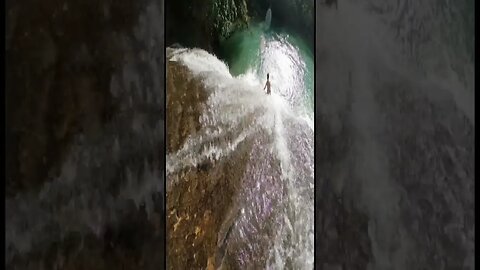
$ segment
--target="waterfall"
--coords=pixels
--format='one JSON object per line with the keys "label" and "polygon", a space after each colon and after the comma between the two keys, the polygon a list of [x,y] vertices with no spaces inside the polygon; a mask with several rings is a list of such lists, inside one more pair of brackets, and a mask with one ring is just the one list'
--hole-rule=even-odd
{"label": "waterfall", "polygon": [[[190,136],[180,149],[167,155],[167,194],[183,181],[178,175],[189,168],[208,163],[216,166],[221,163],[237,164],[242,156],[243,167],[239,166],[229,172],[230,178],[237,177],[232,199],[232,211],[241,211],[241,215],[235,216],[234,221],[229,218],[222,221],[222,249],[226,250],[229,262],[236,264],[238,269],[312,269],[313,263],[314,217],[313,180],[313,119],[306,116],[299,101],[301,93],[305,93],[305,61],[298,48],[286,40],[286,35],[272,35],[266,40],[264,49],[258,49],[259,65],[253,57],[250,69],[235,77],[231,74],[228,66],[214,55],[199,49],[173,49],[169,61],[185,66],[191,73],[191,78],[202,83],[208,97],[199,122],[201,127]],[[271,82],[274,87],[271,95],[266,95],[263,88],[267,71],[278,75],[278,79]],[[257,35],[264,35],[261,30]]]}

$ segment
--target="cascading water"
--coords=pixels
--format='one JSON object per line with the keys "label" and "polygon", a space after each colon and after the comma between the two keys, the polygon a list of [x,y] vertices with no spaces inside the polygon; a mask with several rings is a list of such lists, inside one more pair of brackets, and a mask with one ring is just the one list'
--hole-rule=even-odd
{"label": "cascading water", "polygon": [[[312,99],[313,61],[310,54],[302,50],[304,46],[285,33],[265,34],[260,24],[235,35],[224,46],[236,59],[229,58],[230,68],[216,57],[200,49],[172,49],[169,61],[175,61],[187,67],[195,78],[201,79],[208,93],[207,105],[200,120],[202,128],[188,139],[180,150],[167,156],[167,176],[189,166],[201,164],[205,160],[223,160],[235,152],[243,152],[248,162],[242,174],[242,180],[235,196],[234,203],[239,212],[230,230],[222,227],[221,231],[229,231],[225,244],[229,259],[242,269],[260,268],[275,269],[311,269],[313,265],[314,234],[313,205],[313,179],[314,175],[313,152],[313,109]],[[263,90],[267,72],[271,75],[272,95],[267,95]],[[176,183],[168,182],[167,194]]]}

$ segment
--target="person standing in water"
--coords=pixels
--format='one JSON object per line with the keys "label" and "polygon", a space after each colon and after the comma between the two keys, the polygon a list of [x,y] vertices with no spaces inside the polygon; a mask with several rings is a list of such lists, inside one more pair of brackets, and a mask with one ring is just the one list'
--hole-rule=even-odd
{"label": "person standing in water", "polygon": [[269,79],[269,75],[267,72],[267,81],[263,90],[265,90],[266,87],[267,89],[267,94],[270,94],[271,90],[271,85]]}

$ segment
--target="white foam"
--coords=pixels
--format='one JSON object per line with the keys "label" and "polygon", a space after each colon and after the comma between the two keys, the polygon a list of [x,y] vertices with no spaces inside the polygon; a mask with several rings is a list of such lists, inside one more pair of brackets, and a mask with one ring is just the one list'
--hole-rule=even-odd
{"label": "white foam", "polygon": [[[313,188],[313,162],[302,166],[310,166],[311,172],[307,175],[301,175],[294,166],[292,148],[288,138],[292,136],[290,128],[285,125],[292,122],[313,132],[313,121],[311,115],[299,109],[292,101],[292,97],[304,94],[304,84],[303,79],[304,65],[288,65],[288,58],[281,58],[281,50],[285,50],[286,55],[299,56],[293,47],[283,48],[275,48],[267,44],[270,49],[265,51],[259,71],[253,68],[244,74],[235,77],[230,74],[226,64],[207,52],[198,49],[180,50],[172,52],[172,59],[188,67],[194,77],[201,79],[209,96],[203,113],[200,119],[202,128],[186,141],[180,150],[167,157],[167,175],[189,166],[195,166],[206,160],[217,160],[226,157],[236,150],[240,143],[249,138],[255,138],[262,132],[270,136],[270,148],[274,157],[278,159],[287,196],[285,203],[286,207],[279,210],[284,222],[273,240],[274,244],[270,254],[272,258],[267,261],[267,268],[277,269],[285,266],[286,261],[281,256],[290,258],[299,269],[310,269],[313,265],[313,226],[313,201],[306,198],[300,198],[299,183],[305,179],[311,181],[308,187]],[[272,71],[272,85],[280,85],[279,88],[273,88],[271,95],[265,94],[263,77],[266,70]],[[176,184],[168,182],[169,188]],[[290,244],[284,241],[291,237]],[[284,62],[275,64],[275,60]],[[313,137],[305,139],[313,141]],[[282,77],[275,77],[279,73]]]}

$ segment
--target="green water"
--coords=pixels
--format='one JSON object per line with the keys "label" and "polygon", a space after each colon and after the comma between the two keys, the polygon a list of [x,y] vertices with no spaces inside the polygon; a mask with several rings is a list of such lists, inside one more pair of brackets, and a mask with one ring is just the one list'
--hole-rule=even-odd
{"label": "green water", "polygon": [[257,23],[251,25],[248,29],[234,33],[230,38],[221,44],[221,57],[226,61],[233,76],[237,76],[245,73],[250,70],[257,71],[261,56],[261,46],[262,40],[280,40],[283,42],[287,42],[296,49],[305,65],[304,80],[304,89],[297,89],[304,93],[305,107],[313,113],[314,105],[313,93],[314,87],[314,57],[311,49],[305,41],[300,36],[285,29],[279,28],[275,28],[265,29],[264,23]]}

